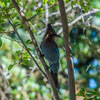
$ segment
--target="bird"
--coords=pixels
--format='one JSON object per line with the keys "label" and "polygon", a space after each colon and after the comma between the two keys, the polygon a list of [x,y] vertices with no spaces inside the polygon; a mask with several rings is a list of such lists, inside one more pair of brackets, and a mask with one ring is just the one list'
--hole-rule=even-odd
{"label": "bird", "polygon": [[58,77],[59,63],[59,49],[56,42],[55,43],[55,39],[56,37],[60,37],[60,36],[56,34],[55,30],[53,28],[50,23],[47,25],[47,27],[46,32],[40,45],[41,51],[41,52],[47,60],[49,64],[50,68],[50,72],[54,81],[56,88],[60,87],[58,85]]}

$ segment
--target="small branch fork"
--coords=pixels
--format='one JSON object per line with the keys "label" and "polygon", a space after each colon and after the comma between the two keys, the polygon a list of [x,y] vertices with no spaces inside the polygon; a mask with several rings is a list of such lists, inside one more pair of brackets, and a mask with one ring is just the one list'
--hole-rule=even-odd
{"label": "small branch fork", "polygon": [[[92,18],[93,17],[89,15],[91,15],[94,14],[98,12],[100,12],[100,10],[96,9],[93,10],[86,13],[84,13],[71,22],[69,24],[68,22],[68,27],[71,27],[83,18],[87,16],[89,16]],[[52,25],[54,26],[62,26],[62,23],[60,22],[56,22],[56,23]],[[58,34],[62,33],[62,28],[60,28],[60,30],[56,33]],[[68,11],[72,10],[71,9],[70,6],[67,10]],[[42,32],[40,31],[37,33],[40,34]],[[44,27],[43,32],[45,29]],[[94,27],[93,25],[92,27]],[[49,15],[49,17],[50,17],[50,16]]]}
{"label": "small branch fork", "polygon": [[89,11],[88,13],[84,13],[80,16],[70,23],[68,25],[69,27],[73,25],[83,18],[84,17],[88,16],[92,14],[95,14],[96,12],[100,12],[100,10],[96,9],[92,10],[94,11]]}
{"label": "small branch fork", "polygon": [[47,65],[43,57],[42,55],[41,57],[41,53],[39,49],[38,45],[36,41],[33,33],[27,20],[24,14],[19,7],[16,1],[14,0],[12,0],[12,2],[14,6],[20,15],[23,20],[24,23],[29,33],[35,48],[39,57],[39,58],[43,65],[45,70],[48,77],[49,82],[53,90],[54,95],[56,100],[60,100],[58,93],[56,89],[56,87],[54,83],[53,79],[51,75]]}

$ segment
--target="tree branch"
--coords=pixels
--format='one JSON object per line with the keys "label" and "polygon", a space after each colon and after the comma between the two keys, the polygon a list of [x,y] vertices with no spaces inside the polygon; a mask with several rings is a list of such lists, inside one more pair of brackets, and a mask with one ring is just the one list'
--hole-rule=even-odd
{"label": "tree branch", "polygon": [[22,43],[24,47],[31,57],[32,59],[35,63],[41,72],[46,78],[48,80],[47,76],[40,67],[36,60],[35,59],[30,52],[22,39],[19,34],[15,26],[11,20],[8,20],[11,25],[13,28],[16,34]]}
{"label": "tree branch", "polygon": [[[30,21],[39,14],[39,12],[41,11],[37,10],[37,13],[26,20],[29,21]],[[42,7],[42,3],[38,8],[37,8],[34,10],[39,9]]]}
{"label": "tree branch", "polygon": [[[46,11],[46,16],[50,17],[49,16],[48,9],[49,9],[56,5],[56,3],[50,6],[48,6],[47,2],[45,5],[45,9],[42,9]],[[38,15],[39,11],[39,9],[38,12],[34,15],[28,19],[26,20],[29,21],[31,20]],[[42,5],[38,8],[37,9],[41,8],[42,6]]]}
{"label": "tree branch", "polygon": [[74,73],[74,68],[72,58],[71,48],[69,35],[68,34],[68,24],[67,17],[65,12],[64,1],[62,0],[58,0],[60,11],[62,23],[64,38],[65,47],[66,51],[66,55],[68,66],[68,78],[69,88],[70,96],[70,100],[76,100],[75,89]]}
{"label": "tree branch", "polygon": [[85,13],[80,16],[70,23],[68,25],[69,27],[73,25],[83,18],[83,17],[88,16],[92,14],[95,14],[96,12],[100,12],[100,10],[96,9],[93,10],[95,11],[90,11],[87,13]]}
{"label": "tree branch", "polygon": [[14,32],[15,31],[10,31],[8,32],[4,31],[0,33],[2,33],[9,34]]}
{"label": "tree branch", "polygon": [[28,19],[26,20],[29,21],[31,20],[38,15],[38,13],[37,13]]}
{"label": "tree branch", "polygon": [[[17,43],[23,48],[23,44],[22,46],[21,42],[18,41],[13,39],[2,36],[2,37],[11,41],[13,41]],[[0,37],[1,37],[1,36],[0,35]]]}
{"label": "tree branch", "polygon": [[20,9],[16,1],[14,0],[12,0],[12,2],[14,5],[14,6],[20,15],[23,20],[24,23],[29,33],[35,48],[39,57],[39,58],[43,65],[45,70],[48,77],[49,82],[53,90],[54,95],[56,100],[60,100],[58,93],[55,86],[54,81],[51,75],[47,65],[45,61],[44,60],[43,56],[42,56],[37,43],[34,36],[29,24],[26,19],[25,15],[24,14]]}
{"label": "tree branch", "polygon": [[100,31],[100,27],[95,25],[96,24],[92,24],[91,27],[96,29]]}
{"label": "tree branch", "polygon": [[[68,22],[68,27],[70,27],[75,24],[79,21],[84,17],[88,16],[92,14],[94,14],[98,12],[100,12],[100,10],[99,9],[95,9],[92,11],[87,12],[89,13],[85,13],[78,17],[73,21],[69,23]],[[52,26],[59,26],[57,25],[61,26],[63,24],[59,22],[57,23],[56,23]],[[62,28],[56,33],[59,34],[62,32]],[[100,30],[100,28],[98,28],[95,26],[96,29]],[[89,25],[92,27],[94,27],[94,25]]]}
{"label": "tree branch", "polygon": [[[65,12],[68,13],[72,10],[72,7],[68,5],[71,3],[69,1],[69,4],[65,6],[69,6],[70,7],[66,8]],[[49,17],[51,17],[55,15],[58,15],[56,16],[60,15],[60,11],[59,11],[49,14]],[[79,8],[81,7],[77,4],[75,5],[73,5],[74,10],[75,8]]]}

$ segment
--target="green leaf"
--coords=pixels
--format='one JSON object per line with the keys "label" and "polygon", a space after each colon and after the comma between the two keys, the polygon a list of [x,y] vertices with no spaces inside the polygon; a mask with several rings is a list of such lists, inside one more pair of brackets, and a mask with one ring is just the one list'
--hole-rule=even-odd
{"label": "green leaf", "polygon": [[29,59],[26,57],[24,57],[22,58],[22,62],[24,65],[28,65],[29,63]]}
{"label": "green leaf", "polygon": [[0,37],[0,48],[2,45],[2,41]]}
{"label": "green leaf", "polygon": [[48,1],[49,0],[44,0],[44,4],[46,4]]}
{"label": "green leaf", "polygon": [[71,4],[72,9],[73,7],[73,6],[75,3],[75,1],[72,1]]}
{"label": "green leaf", "polygon": [[77,94],[77,96],[81,96],[85,97],[85,89],[83,87]]}
{"label": "green leaf", "polygon": [[32,44],[32,41],[28,39],[26,42],[26,44]]}
{"label": "green leaf", "polygon": [[30,51],[32,51],[32,49],[30,48],[27,49]]}
{"label": "green leaf", "polygon": [[11,70],[12,69],[14,65],[9,65],[8,68],[8,70]]}
{"label": "green leaf", "polygon": [[5,21],[2,19],[0,19],[0,23],[3,23]]}
{"label": "green leaf", "polygon": [[[0,25],[0,33],[2,33],[3,32],[3,28],[2,25]],[[0,23],[1,24],[1,23]]]}
{"label": "green leaf", "polygon": [[97,100],[100,100],[100,97],[96,97]]}
{"label": "green leaf", "polygon": [[68,3],[69,1],[70,0],[65,0],[65,3]]}
{"label": "green leaf", "polygon": [[5,2],[0,1],[0,4],[5,7]]}
{"label": "green leaf", "polygon": [[20,50],[18,51],[16,51],[16,53],[18,56],[22,54],[22,51]]}

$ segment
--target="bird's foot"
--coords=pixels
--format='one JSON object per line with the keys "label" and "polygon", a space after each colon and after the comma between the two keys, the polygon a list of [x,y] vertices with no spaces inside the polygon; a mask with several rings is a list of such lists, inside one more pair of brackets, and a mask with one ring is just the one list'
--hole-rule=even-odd
{"label": "bird's foot", "polygon": [[45,56],[42,54],[40,54],[40,58],[43,58]]}
{"label": "bird's foot", "polygon": [[50,69],[49,65],[48,67],[47,65],[46,70]]}

